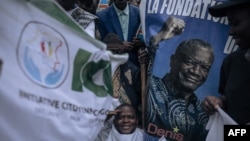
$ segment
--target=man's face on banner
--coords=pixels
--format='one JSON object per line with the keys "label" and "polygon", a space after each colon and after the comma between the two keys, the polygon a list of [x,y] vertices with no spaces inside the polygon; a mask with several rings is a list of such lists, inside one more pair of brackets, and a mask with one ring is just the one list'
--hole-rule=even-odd
{"label": "man's face on banner", "polygon": [[176,75],[177,81],[182,89],[189,91],[195,91],[198,87],[204,83],[207,78],[210,69],[213,62],[213,54],[211,50],[207,48],[201,47],[194,47],[189,49],[185,48],[181,53],[172,56],[171,60],[171,64],[172,72]]}

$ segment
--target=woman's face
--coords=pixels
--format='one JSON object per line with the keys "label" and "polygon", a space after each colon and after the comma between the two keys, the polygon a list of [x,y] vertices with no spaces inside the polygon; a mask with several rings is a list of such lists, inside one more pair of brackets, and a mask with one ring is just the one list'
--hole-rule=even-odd
{"label": "woman's face", "polygon": [[138,120],[137,120],[135,111],[132,107],[126,106],[124,106],[118,109],[121,111],[119,114],[115,116],[114,123],[115,127],[120,134],[130,134],[134,132],[138,124]]}

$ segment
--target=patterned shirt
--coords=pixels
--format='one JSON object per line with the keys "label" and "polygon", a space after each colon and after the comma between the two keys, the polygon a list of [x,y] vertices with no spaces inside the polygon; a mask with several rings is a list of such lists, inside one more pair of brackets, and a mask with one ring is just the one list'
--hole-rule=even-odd
{"label": "patterned shirt", "polygon": [[96,25],[95,25],[98,19],[98,17],[78,7],[72,11],[71,15],[76,22],[79,23],[80,26],[84,28],[84,29],[91,37],[95,37],[96,31]]}
{"label": "patterned shirt", "polygon": [[151,41],[148,48],[151,61],[149,68],[148,75],[149,73],[148,82],[148,92],[145,111],[145,121],[144,119],[145,132],[144,141],[158,141],[161,137],[165,137],[166,141],[205,141],[207,133],[205,127],[208,121],[208,116],[204,112],[201,107],[201,102],[194,93],[187,99],[184,98],[182,92],[175,86],[173,78],[167,73],[163,78],[159,78],[155,76],[151,73],[154,60],[158,46],[154,46]]}
{"label": "patterned shirt", "polygon": [[191,95],[187,103],[181,95],[171,82],[168,75],[162,79],[152,76],[150,77],[149,90],[147,102],[146,113],[146,123],[145,125],[147,134],[150,135],[147,137],[154,136],[159,138],[164,135],[167,140],[180,141],[201,141],[205,140],[207,132],[205,128],[208,118],[206,114],[202,111],[201,107],[201,103],[198,99],[195,94]]}

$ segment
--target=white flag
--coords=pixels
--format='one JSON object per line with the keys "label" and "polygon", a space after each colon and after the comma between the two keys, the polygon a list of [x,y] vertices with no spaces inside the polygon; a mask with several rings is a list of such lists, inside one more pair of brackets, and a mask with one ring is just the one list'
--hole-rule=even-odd
{"label": "white flag", "polygon": [[1,0],[0,3],[0,91],[0,135],[1,141],[91,141],[96,137],[102,125],[108,111],[111,110],[112,98],[112,82],[111,78],[113,67],[123,63],[128,58],[120,57],[118,58],[106,50],[106,46],[102,43],[87,35],[78,24],[71,19],[54,0]]}
{"label": "white flag", "polygon": [[208,134],[206,138],[206,141],[224,141],[224,125],[237,125],[237,123],[226,113],[219,107],[216,112],[212,115],[210,115],[209,120],[206,126],[207,131],[208,129]]}

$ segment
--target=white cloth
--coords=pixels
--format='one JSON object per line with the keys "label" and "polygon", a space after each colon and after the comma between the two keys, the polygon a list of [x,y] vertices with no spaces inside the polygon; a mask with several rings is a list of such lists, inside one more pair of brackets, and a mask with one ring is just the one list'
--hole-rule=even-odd
{"label": "white cloth", "polygon": [[209,130],[208,134],[206,138],[206,141],[224,141],[224,125],[237,125],[237,123],[227,114],[220,108],[218,108],[218,112],[215,113],[209,117],[209,120],[206,126],[206,129]]}
{"label": "white cloth", "polygon": [[141,129],[137,128],[136,129],[132,134],[120,134],[116,129],[113,124],[112,127],[112,128],[106,141],[143,141],[143,131]]}
{"label": "white cloth", "polygon": [[91,21],[87,27],[85,29],[86,33],[88,33],[91,37],[95,38],[95,22],[93,21]]}

